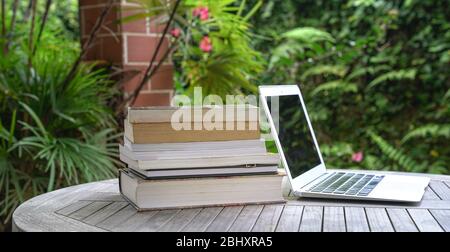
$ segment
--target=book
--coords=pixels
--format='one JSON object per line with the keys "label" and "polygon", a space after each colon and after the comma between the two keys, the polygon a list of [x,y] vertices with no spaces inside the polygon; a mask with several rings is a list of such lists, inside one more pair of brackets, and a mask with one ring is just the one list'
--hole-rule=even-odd
{"label": "book", "polygon": [[180,151],[157,151],[137,152],[133,152],[128,148],[122,145],[119,145],[119,151],[134,160],[140,160],[144,161],[147,160],[164,159],[175,158],[203,158],[220,157],[224,157],[244,155],[258,155],[267,153],[265,149],[261,150],[256,150],[253,148],[239,148],[239,147],[232,149],[214,149],[196,150],[196,149]]}
{"label": "book", "polygon": [[184,142],[168,143],[146,144],[135,144],[125,137],[123,145],[131,151],[134,152],[142,152],[165,151],[188,151],[195,150],[200,151],[209,150],[234,149],[238,148],[247,149],[253,149],[255,153],[266,153],[266,148],[265,143],[263,139],[238,140],[226,141],[195,142]]}
{"label": "book", "polygon": [[[233,127],[229,130],[224,126],[222,130],[217,129],[209,130],[210,128],[201,122],[197,123],[192,122],[190,128],[177,130],[170,122],[160,123],[138,123],[132,124],[125,120],[124,123],[124,135],[133,143],[137,144],[160,143],[192,142],[221,141],[241,140],[260,139],[260,134],[258,122],[248,122],[235,122]],[[240,124],[244,126],[241,128],[236,126]]]}
{"label": "book", "polygon": [[135,160],[128,156],[127,153],[121,151],[119,156],[121,161],[135,168],[145,170],[155,170],[168,169],[187,168],[194,167],[198,168],[209,167],[220,167],[244,165],[252,166],[255,165],[277,165],[279,162],[279,155],[277,154],[268,153],[255,155],[244,155],[234,156],[214,157],[191,158],[172,156],[172,157],[147,160]]}
{"label": "book", "polygon": [[222,176],[229,175],[227,176],[244,175],[269,174],[273,174],[277,172],[278,166],[274,165],[270,166],[262,165],[264,166],[241,166],[225,167],[203,168],[196,168],[174,169],[152,170],[144,170],[130,166],[129,167],[130,170],[135,173],[142,176],[142,178],[150,178],[154,179],[159,178],[170,178],[185,177],[187,178],[213,176]]}
{"label": "book", "polygon": [[[203,122],[205,117],[213,116],[216,121],[232,120],[237,121],[259,121],[259,107],[248,104],[244,105],[205,106],[193,106],[171,107],[167,106],[163,107],[129,107],[127,117],[129,123],[150,123],[171,122],[173,116],[184,115],[189,115],[189,121],[196,122]],[[185,120],[188,118],[182,118]]]}
{"label": "book", "polygon": [[146,180],[127,170],[121,170],[119,177],[120,192],[138,211],[145,210],[149,210],[179,208],[187,208],[213,206],[276,203],[280,203],[285,201],[282,196],[281,184],[284,174],[283,170],[276,174],[268,175],[242,176],[209,177],[199,178],[188,178],[157,180]]}

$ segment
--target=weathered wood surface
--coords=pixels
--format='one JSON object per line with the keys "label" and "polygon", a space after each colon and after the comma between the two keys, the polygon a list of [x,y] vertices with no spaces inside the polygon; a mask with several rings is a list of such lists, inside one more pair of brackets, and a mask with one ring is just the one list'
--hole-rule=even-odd
{"label": "weathered wood surface", "polygon": [[288,231],[294,232],[411,232],[450,231],[450,176],[426,175],[432,179],[421,203],[415,204],[353,201],[294,198],[288,189],[284,188],[285,195],[289,200],[284,204],[236,206],[138,212],[121,197],[118,191],[117,180],[109,180],[75,186],[66,188],[38,196],[26,202],[16,209],[13,215],[13,231],[158,231],[211,232],[219,231],[258,232]]}

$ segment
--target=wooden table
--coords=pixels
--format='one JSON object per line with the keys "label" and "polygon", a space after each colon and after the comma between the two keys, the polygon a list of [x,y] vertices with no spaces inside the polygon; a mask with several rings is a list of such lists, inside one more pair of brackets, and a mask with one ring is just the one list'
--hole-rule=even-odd
{"label": "wooden table", "polygon": [[294,199],[287,190],[286,195],[289,199],[285,204],[236,206],[138,212],[119,195],[117,179],[85,184],[69,187],[41,195],[29,200],[17,208],[13,215],[13,231],[244,231],[340,231],[344,232],[363,231],[381,232],[404,231],[450,231],[450,176],[443,176],[419,174],[433,178],[421,203],[415,204],[309,199]]}

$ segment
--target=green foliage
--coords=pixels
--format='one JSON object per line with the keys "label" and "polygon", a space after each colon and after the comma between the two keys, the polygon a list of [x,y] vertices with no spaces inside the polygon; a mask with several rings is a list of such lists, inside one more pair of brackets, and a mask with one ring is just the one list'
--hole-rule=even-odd
{"label": "green foliage", "polygon": [[310,44],[324,41],[333,42],[336,40],[328,33],[311,27],[299,27],[301,28],[296,28],[287,32],[284,33],[280,36],[283,38],[292,39],[306,44]]}
{"label": "green foliage", "polygon": [[316,88],[314,88],[311,92],[311,96],[314,96],[321,92],[332,92],[340,94],[350,92],[356,93],[358,91],[358,87],[356,84],[352,83],[345,82],[340,80],[335,80],[337,81],[330,81],[325,83],[319,84],[321,85]]}
{"label": "green foliage", "polygon": [[378,76],[368,84],[368,88],[372,88],[377,85],[384,82],[398,80],[398,81],[410,79],[411,80],[415,79],[416,71],[415,69],[410,69],[408,70],[400,70],[390,71],[382,74]]}
{"label": "green foliage", "polygon": [[[173,41],[178,47],[172,57],[176,67],[176,93],[192,94],[195,87],[201,87],[204,95],[213,94],[224,97],[228,94],[256,93],[257,89],[255,76],[263,71],[264,61],[260,53],[252,48],[251,43],[252,36],[248,19],[261,7],[262,1],[257,1],[250,8],[246,1],[228,0],[189,0],[181,2],[175,17],[174,28],[180,30],[180,35],[173,37]],[[169,6],[173,7],[175,1],[136,0],[147,7],[149,15],[171,12]],[[208,18],[204,20],[193,13],[199,8],[207,8]],[[201,46],[203,39],[209,39],[212,49],[204,51]],[[144,14],[137,14],[130,18],[142,18]],[[167,20],[161,20],[161,24]]]}
{"label": "green foliage", "polygon": [[[232,4],[238,1],[234,0],[230,1],[188,1],[184,4],[189,7],[185,15],[191,25],[183,34],[185,35],[179,44],[180,48],[174,56],[175,62],[180,62],[181,81],[187,89],[188,94],[192,92],[194,87],[202,87],[204,95],[211,94],[215,94],[224,97],[228,94],[239,94],[243,91],[255,93],[257,90],[254,80],[254,76],[263,70],[263,63],[260,53],[251,48],[250,44],[249,25],[247,22],[248,17],[257,9],[253,8],[246,15],[243,11],[244,5],[236,7]],[[210,14],[210,20],[202,21],[192,15],[193,9],[203,6],[207,7]],[[199,48],[200,42],[206,35],[211,39],[212,49],[211,53],[204,52]],[[241,3],[245,4],[245,0]]]}
{"label": "green foliage", "polygon": [[[9,52],[0,51],[0,219],[2,223],[8,222],[14,209],[23,201],[42,193],[70,185],[114,177],[116,172],[117,162],[117,144],[116,123],[108,103],[117,92],[108,78],[107,72],[92,65],[81,65],[75,73],[73,78],[67,81],[66,77],[79,54],[79,44],[59,29],[53,30],[51,25],[44,32],[34,56],[29,50],[23,36],[28,28],[28,23],[18,22]],[[49,23],[57,22],[52,19]]]}
{"label": "green foliage", "polygon": [[402,142],[406,142],[414,138],[450,138],[450,124],[443,125],[433,124],[430,124],[422,126],[416,128],[409,132],[403,137]]}
{"label": "green foliage", "polygon": [[386,142],[384,139],[372,132],[368,133],[373,142],[378,146],[382,153],[401,167],[403,171],[416,172],[423,172],[424,168],[413,160],[400,149],[393,146]]}
{"label": "green foliage", "polygon": [[303,73],[300,78],[305,81],[308,77],[316,75],[323,75],[327,74],[328,75],[330,74],[335,75],[339,77],[343,77],[347,71],[345,66],[337,65],[319,65],[311,67],[304,72]]}
{"label": "green foliage", "polygon": [[[253,42],[258,50],[270,52],[266,55],[270,63],[268,70],[261,75],[261,81],[266,84],[299,83],[328,166],[373,169],[389,169],[424,172],[449,173],[450,149],[448,142],[450,119],[450,73],[448,69],[450,61],[450,24],[448,20],[449,6],[445,1],[417,1],[351,0],[339,1],[319,0],[315,1],[301,0],[269,0],[261,6],[262,12],[250,20],[259,35]],[[361,150],[365,156],[362,162],[352,161],[351,154]]]}

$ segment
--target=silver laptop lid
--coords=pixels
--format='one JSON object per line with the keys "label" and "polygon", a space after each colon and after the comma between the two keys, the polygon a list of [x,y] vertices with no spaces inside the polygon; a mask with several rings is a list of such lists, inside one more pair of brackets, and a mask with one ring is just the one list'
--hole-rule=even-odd
{"label": "silver laptop lid", "polygon": [[275,86],[282,90],[290,90],[282,92],[282,91],[277,92],[273,90],[273,86],[267,86],[271,91],[264,90],[265,86],[260,87],[261,94],[266,101],[267,106],[265,110],[271,111],[272,102],[278,102],[278,127],[276,128],[271,116],[266,112],[270,117],[272,132],[276,131],[276,134],[272,134],[275,140],[278,150],[282,156],[283,164],[287,169],[293,188],[296,189],[300,188],[324,173],[325,168],[318,144],[316,139],[298,86],[284,85],[282,86]]}

